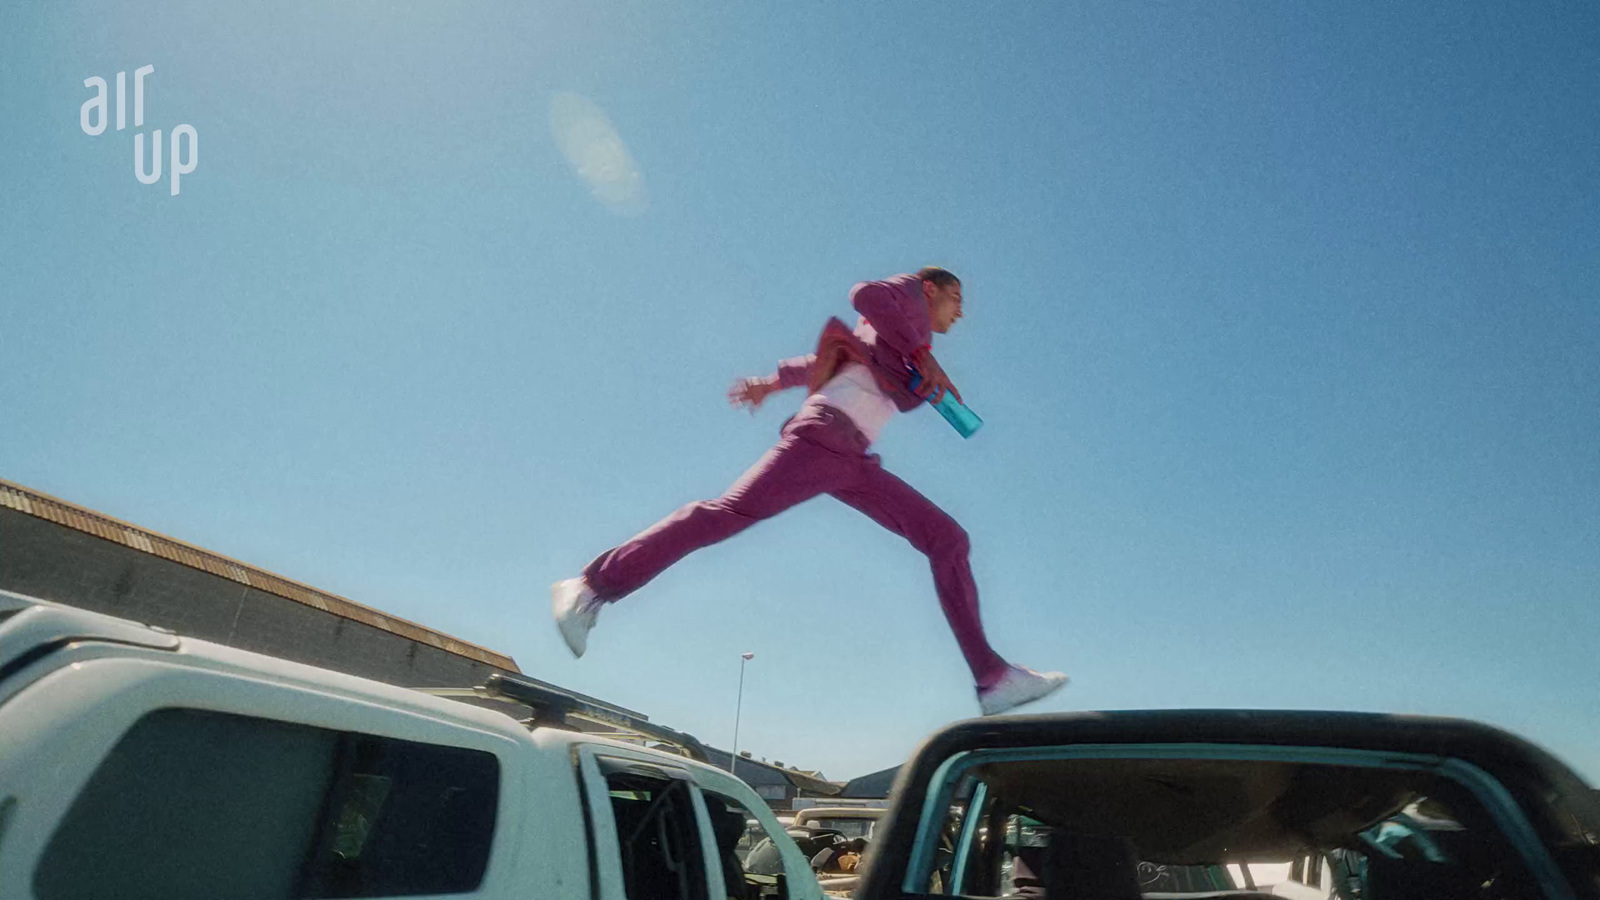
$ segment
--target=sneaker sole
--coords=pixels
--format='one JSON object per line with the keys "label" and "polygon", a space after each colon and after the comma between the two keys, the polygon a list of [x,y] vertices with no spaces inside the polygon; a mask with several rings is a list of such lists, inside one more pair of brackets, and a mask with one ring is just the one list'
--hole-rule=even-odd
{"label": "sneaker sole", "polygon": [[[552,584],[552,615],[561,637],[574,658],[581,658],[586,650],[586,629],[576,634],[569,630],[569,626],[579,624],[571,614],[575,605],[575,600],[564,603],[565,595],[564,586],[568,583],[563,581]],[[564,611],[569,614],[563,616]]]}
{"label": "sneaker sole", "polygon": [[992,711],[983,711],[982,716],[993,716],[1005,714],[1022,706],[1048,697],[1066,687],[1070,682],[1070,678],[1063,678],[1061,681],[1045,686],[1043,690],[1010,703],[1003,708]]}

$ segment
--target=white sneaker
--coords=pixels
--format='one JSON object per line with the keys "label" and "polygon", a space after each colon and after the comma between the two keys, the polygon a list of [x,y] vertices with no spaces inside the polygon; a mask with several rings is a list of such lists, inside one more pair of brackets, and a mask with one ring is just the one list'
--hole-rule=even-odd
{"label": "white sneaker", "polygon": [[594,627],[599,611],[604,605],[582,577],[576,577],[552,584],[552,613],[561,635],[575,658],[581,658],[586,649],[588,632]]}
{"label": "white sneaker", "polygon": [[1059,672],[1040,673],[1025,667],[1012,665],[1002,679],[990,688],[978,690],[981,712],[983,716],[999,715],[1021,705],[1041,699],[1056,691],[1068,683],[1068,676]]}

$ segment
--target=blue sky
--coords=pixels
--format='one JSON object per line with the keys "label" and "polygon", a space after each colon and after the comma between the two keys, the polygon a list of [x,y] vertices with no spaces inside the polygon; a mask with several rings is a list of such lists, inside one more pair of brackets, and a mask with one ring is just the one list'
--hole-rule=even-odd
{"label": "blue sky", "polygon": [[[1053,709],[1225,706],[1359,709],[1465,715],[1528,734],[1600,781],[1600,212],[1600,13],[1592,4],[932,4],[669,4],[598,1],[525,4],[8,4],[0,13],[0,409],[0,475],[508,653],[530,674],[616,701],[724,747],[731,739],[740,651],[757,653],[747,670],[741,748],[843,779],[897,763],[934,727],[977,710],[921,556],[849,509],[822,498],[687,560],[602,617],[583,661],[571,661],[548,620],[548,585],[683,503],[717,494],[763,452],[802,397],[781,394],[753,417],[726,408],[728,382],[806,350],[853,283],[939,262],[964,277],[967,316],[935,349],[986,427],[965,443],[928,409],[892,421],[878,448],[887,464],[966,525],[992,642],[1014,660],[1074,675]],[[144,131],[193,125],[200,156],[177,196],[132,176],[133,125],[88,135],[78,125],[85,79],[149,65]],[[590,189],[553,132],[560,96],[604,117],[634,169],[625,203]]]}

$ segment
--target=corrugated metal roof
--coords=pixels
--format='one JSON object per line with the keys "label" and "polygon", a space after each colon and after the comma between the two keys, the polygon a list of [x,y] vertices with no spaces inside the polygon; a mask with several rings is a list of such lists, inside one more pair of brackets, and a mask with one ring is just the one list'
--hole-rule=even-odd
{"label": "corrugated metal roof", "polygon": [[[829,781],[822,777],[820,772],[810,772],[782,767],[755,758],[740,756],[736,769],[738,776],[751,785],[789,783],[798,789],[826,796],[838,795],[843,787],[842,783]],[[732,755],[727,751],[707,746],[708,761],[714,766],[726,770],[731,766]]]}
{"label": "corrugated metal roof", "polygon": [[0,478],[0,505],[59,525],[224,578],[451,653],[519,674],[520,670],[512,658],[354,602],[187,543],[139,527]]}
{"label": "corrugated metal roof", "polygon": [[845,786],[840,796],[844,798],[856,798],[867,799],[886,798],[901,767],[895,766],[850,780]]}

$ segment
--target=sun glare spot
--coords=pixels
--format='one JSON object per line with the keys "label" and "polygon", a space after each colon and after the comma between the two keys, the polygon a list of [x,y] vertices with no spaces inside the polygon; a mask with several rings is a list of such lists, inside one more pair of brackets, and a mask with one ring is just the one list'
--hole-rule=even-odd
{"label": "sun glare spot", "polygon": [[643,176],[618,132],[601,109],[586,97],[572,92],[557,92],[551,97],[550,118],[552,132],[559,148],[577,175],[588,187],[593,197],[610,210],[621,215],[640,215],[647,209],[648,201]]}

